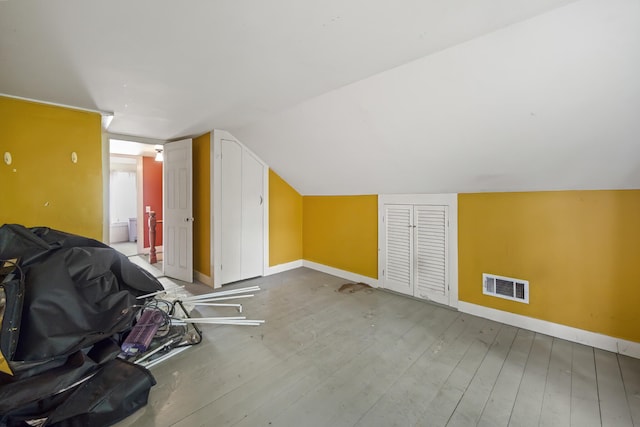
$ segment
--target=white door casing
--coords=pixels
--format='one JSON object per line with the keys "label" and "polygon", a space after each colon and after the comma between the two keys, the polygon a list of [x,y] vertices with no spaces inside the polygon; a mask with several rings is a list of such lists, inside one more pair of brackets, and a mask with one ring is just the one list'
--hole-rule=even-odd
{"label": "white door casing", "polygon": [[192,192],[192,139],[186,139],[181,141],[171,142],[164,145],[163,180],[163,268],[165,276],[188,282],[193,282],[193,227]]}

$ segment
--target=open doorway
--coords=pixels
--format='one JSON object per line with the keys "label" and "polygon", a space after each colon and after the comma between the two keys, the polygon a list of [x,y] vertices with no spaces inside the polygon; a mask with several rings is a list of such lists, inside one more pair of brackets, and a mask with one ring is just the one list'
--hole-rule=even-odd
{"label": "open doorway", "polygon": [[[162,229],[163,224],[162,177],[162,146],[119,139],[109,138],[109,210],[109,244],[134,262],[140,264],[157,277],[162,275],[163,243]],[[149,228],[151,215],[155,217],[155,232],[151,232]],[[155,247],[155,258],[151,249]]]}
{"label": "open doorway", "polygon": [[141,252],[137,247],[138,233],[137,223],[138,219],[137,199],[138,195],[137,180],[137,167],[138,159],[133,156],[127,156],[115,154],[110,154],[109,185],[110,190],[109,199],[109,214],[110,218],[109,231],[109,241],[112,246],[117,245],[119,251],[128,256],[136,255]]}

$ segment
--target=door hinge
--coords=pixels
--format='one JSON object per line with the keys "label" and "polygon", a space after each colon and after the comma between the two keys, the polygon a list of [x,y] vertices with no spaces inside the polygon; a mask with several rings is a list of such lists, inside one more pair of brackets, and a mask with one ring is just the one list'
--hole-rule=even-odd
{"label": "door hinge", "polygon": [[385,275],[385,271],[383,268],[382,273],[383,278]]}

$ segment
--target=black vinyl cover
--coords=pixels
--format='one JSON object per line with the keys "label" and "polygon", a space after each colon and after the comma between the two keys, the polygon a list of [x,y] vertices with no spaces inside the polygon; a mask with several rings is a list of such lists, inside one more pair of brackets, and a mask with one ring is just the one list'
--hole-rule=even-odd
{"label": "black vinyl cover", "polygon": [[149,371],[144,367],[130,363],[120,359],[115,359],[106,364],[88,381],[80,385],[69,397],[66,401],[55,409],[48,417],[45,426],[60,427],[109,426],[123,419],[147,404],[150,388],[157,383]]}
{"label": "black vinyl cover", "polygon": [[147,404],[150,388],[157,383],[147,368],[118,359],[114,359],[93,370],[89,361],[85,359],[78,369],[61,368],[48,375],[56,378],[54,382],[62,390],[58,392],[43,388],[46,382],[39,384],[36,377],[26,380],[31,383],[34,393],[30,398],[26,392],[21,394],[18,399],[9,397],[0,406],[0,427],[26,427],[33,424],[34,420],[45,420],[43,426],[68,427],[109,426],[125,418]]}
{"label": "black vinyl cover", "polygon": [[24,277],[19,270],[15,267],[16,277],[10,280],[2,282],[2,286],[4,290],[5,300],[4,312],[2,316],[0,339],[0,351],[8,360],[12,359],[16,349],[19,336],[20,324],[23,306],[24,296]]}
{"label": "black vinyl cover", "polygon": [[81,352],[77,352],[67,358],[62,366],[56,367],[38,375],[18,380],[14,382],[0,386],[0,426],[11,425],[11,421],[19,419],[31,419],[48,414],[54,408],[67,397],[62,391],[73,388],[73,385],[95,372],[98,368],[97,364],[87,357]]}
{"label": "black vinyl cover", "polygon": [[25,426],[25,420],[48,416],[47,425],[63,426],[96,425],[111,425],[146,404],[149,390],[156,382],[146,369],[116,359],[122,334],[132,327],[137,306],[145,303],[135,297],[164,289],[158,280],[113,249],[95,240],[43,227],[29,228],[13,224],[0,226],[0,260],[18,259],[19,272],[12,281],[3,284],[6,302],[0,335],[0,348],[13,374],[0,373],[0,426]]}
{"label": "black vinyl cover", "polygon": [[19,264],[25,276],[25,290],[19,337],[12,360],[19,361],[39,361],[71,354],[81,348],[85,348],[118,332],[123,332],[131,326],[135,313],[133,306],[142,302],[135,297],[163,289],[161,284],[150,274],[129,261],[125,256],[98,241],[42,227],[28,229],[19,225],[10,224],[0,227],[0,259],[20,258]]}

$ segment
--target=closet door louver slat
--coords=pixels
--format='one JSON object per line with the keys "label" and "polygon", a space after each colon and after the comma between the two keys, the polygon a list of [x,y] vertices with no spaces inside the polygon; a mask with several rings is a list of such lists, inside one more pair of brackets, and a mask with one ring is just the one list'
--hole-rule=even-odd
{"label": "closet door louver slat", "polygon": [[448,268],[447,264],[448,254],[448,245],[447,206],[425,205],[417,205],[414,209],[414,218],[416,229],[415,260],[416,264],[414,292],[415,296],[428,299],[445,304],[448,304]]}
{"label": "closet door louver slat", "polygon": [[412,219],[413,213],[412,206],[404,205],[385,205],[385,220],[386,248],[387,252],[385,270],[385,283],[386,287],[392,290],[400,292],[407,293],[411,291],[413,278],[413,264],[412,260],[413,244],[413,236]]}

